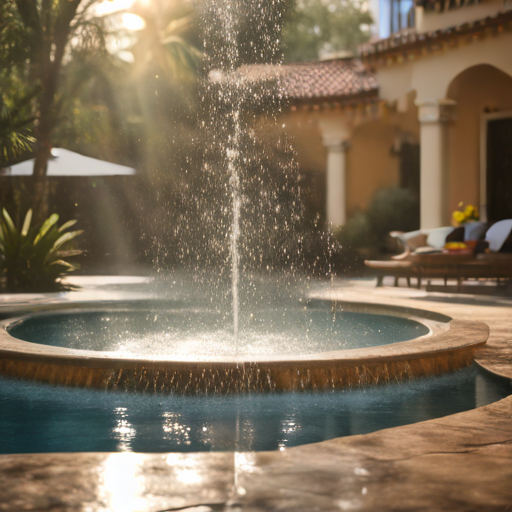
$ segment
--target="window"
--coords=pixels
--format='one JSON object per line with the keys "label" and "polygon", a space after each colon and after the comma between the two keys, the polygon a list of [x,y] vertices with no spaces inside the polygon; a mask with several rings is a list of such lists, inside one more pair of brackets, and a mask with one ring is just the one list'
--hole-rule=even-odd
{"label": "window", "polygon": [[380,25],[379,34],[381,38],[385,38],[404,29],[414,27],[414,6],[415,8],[414,0],[380,0]]}

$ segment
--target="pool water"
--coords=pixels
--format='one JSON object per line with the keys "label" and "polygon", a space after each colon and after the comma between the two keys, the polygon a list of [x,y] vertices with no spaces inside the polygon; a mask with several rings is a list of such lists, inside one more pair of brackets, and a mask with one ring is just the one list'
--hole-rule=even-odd
{"label": "pool water", "polygon": [[[9,328],[10,335],[25,341],[75,349],[116,352],[122,355],[179,357],[192,355],[209,356],[231,356],[235,353],[232,320],[232,313],[200,308],[175,308],[171,309],[134,309],[103,311],[77,311],[32,315]],[[418,322],[401,317],[333,310],[329,307],[271,307],[255,310],[240,318],[238,355],[246,357],[307,354],[355,348],[362,348],[409,340],[429,333],[429,328]]]}
{"label": "pool water", "polygon": [[244,451],[275,450],[350,435],[361,434],[440,417],[464,411],[499,400],[512,392],[509,382],[496,379],[473,367],[450,374],[363,390],[314,393],[254,394],[230,396],[183,396],[106,392],[94,390],[65,388],[0,378],[0,453],[83,452],[116,452],[123,451],[146,452]]}

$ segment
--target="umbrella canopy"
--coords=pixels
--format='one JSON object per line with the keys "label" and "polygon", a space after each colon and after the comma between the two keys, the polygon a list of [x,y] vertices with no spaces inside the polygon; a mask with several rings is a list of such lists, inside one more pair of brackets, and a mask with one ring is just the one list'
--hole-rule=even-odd
{"label": "umbrella canopy", "polygon": [[[61,148],[53,148],[51,152],[53,157],[48,161],[47,176],[51,177],[68,176],[88,176],[90,177],[97,176],[132,175],[136,174],[136,170],[132,168],[100,160],[84,156],[74,152]],[[0,171],[0,175],[13,176],[29,176],[33,174],[34,159],[30,159]]]}

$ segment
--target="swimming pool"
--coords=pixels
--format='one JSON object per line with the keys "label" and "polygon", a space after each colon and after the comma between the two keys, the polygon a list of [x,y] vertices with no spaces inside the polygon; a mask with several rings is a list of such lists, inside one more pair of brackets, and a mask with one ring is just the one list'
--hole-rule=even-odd
{"label": "swimming pool", "polygon": [[450,374],[364,389],[309,393],[253,393],[237,395],[190,396],[111,392],[88,389],[73,389],[0,378],[0,453],[104,452],[111,451],[159,452],[244,451],[276,450],[338,437],[366,433],[458,413],[505,398],[512,390],[508,382],[496,379],[473,366]]}

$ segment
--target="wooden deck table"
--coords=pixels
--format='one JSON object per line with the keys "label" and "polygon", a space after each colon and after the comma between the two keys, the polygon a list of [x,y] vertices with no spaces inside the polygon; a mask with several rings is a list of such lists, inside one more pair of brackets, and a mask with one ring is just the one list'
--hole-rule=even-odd
{"label": "wooden deck table", "polygon": [[463,278],[493,277],[492,272],[493,264],[486,261],[478,260],[471,251],[466,251],[450,252],[446,252],[422,254],[411,254],[408,259],[413,263],[418,282],[417,286],[419,289],[423,278],[443,278],[446,287],[448,278],[455,278],[457,281],[457,289],[460,291]]}

